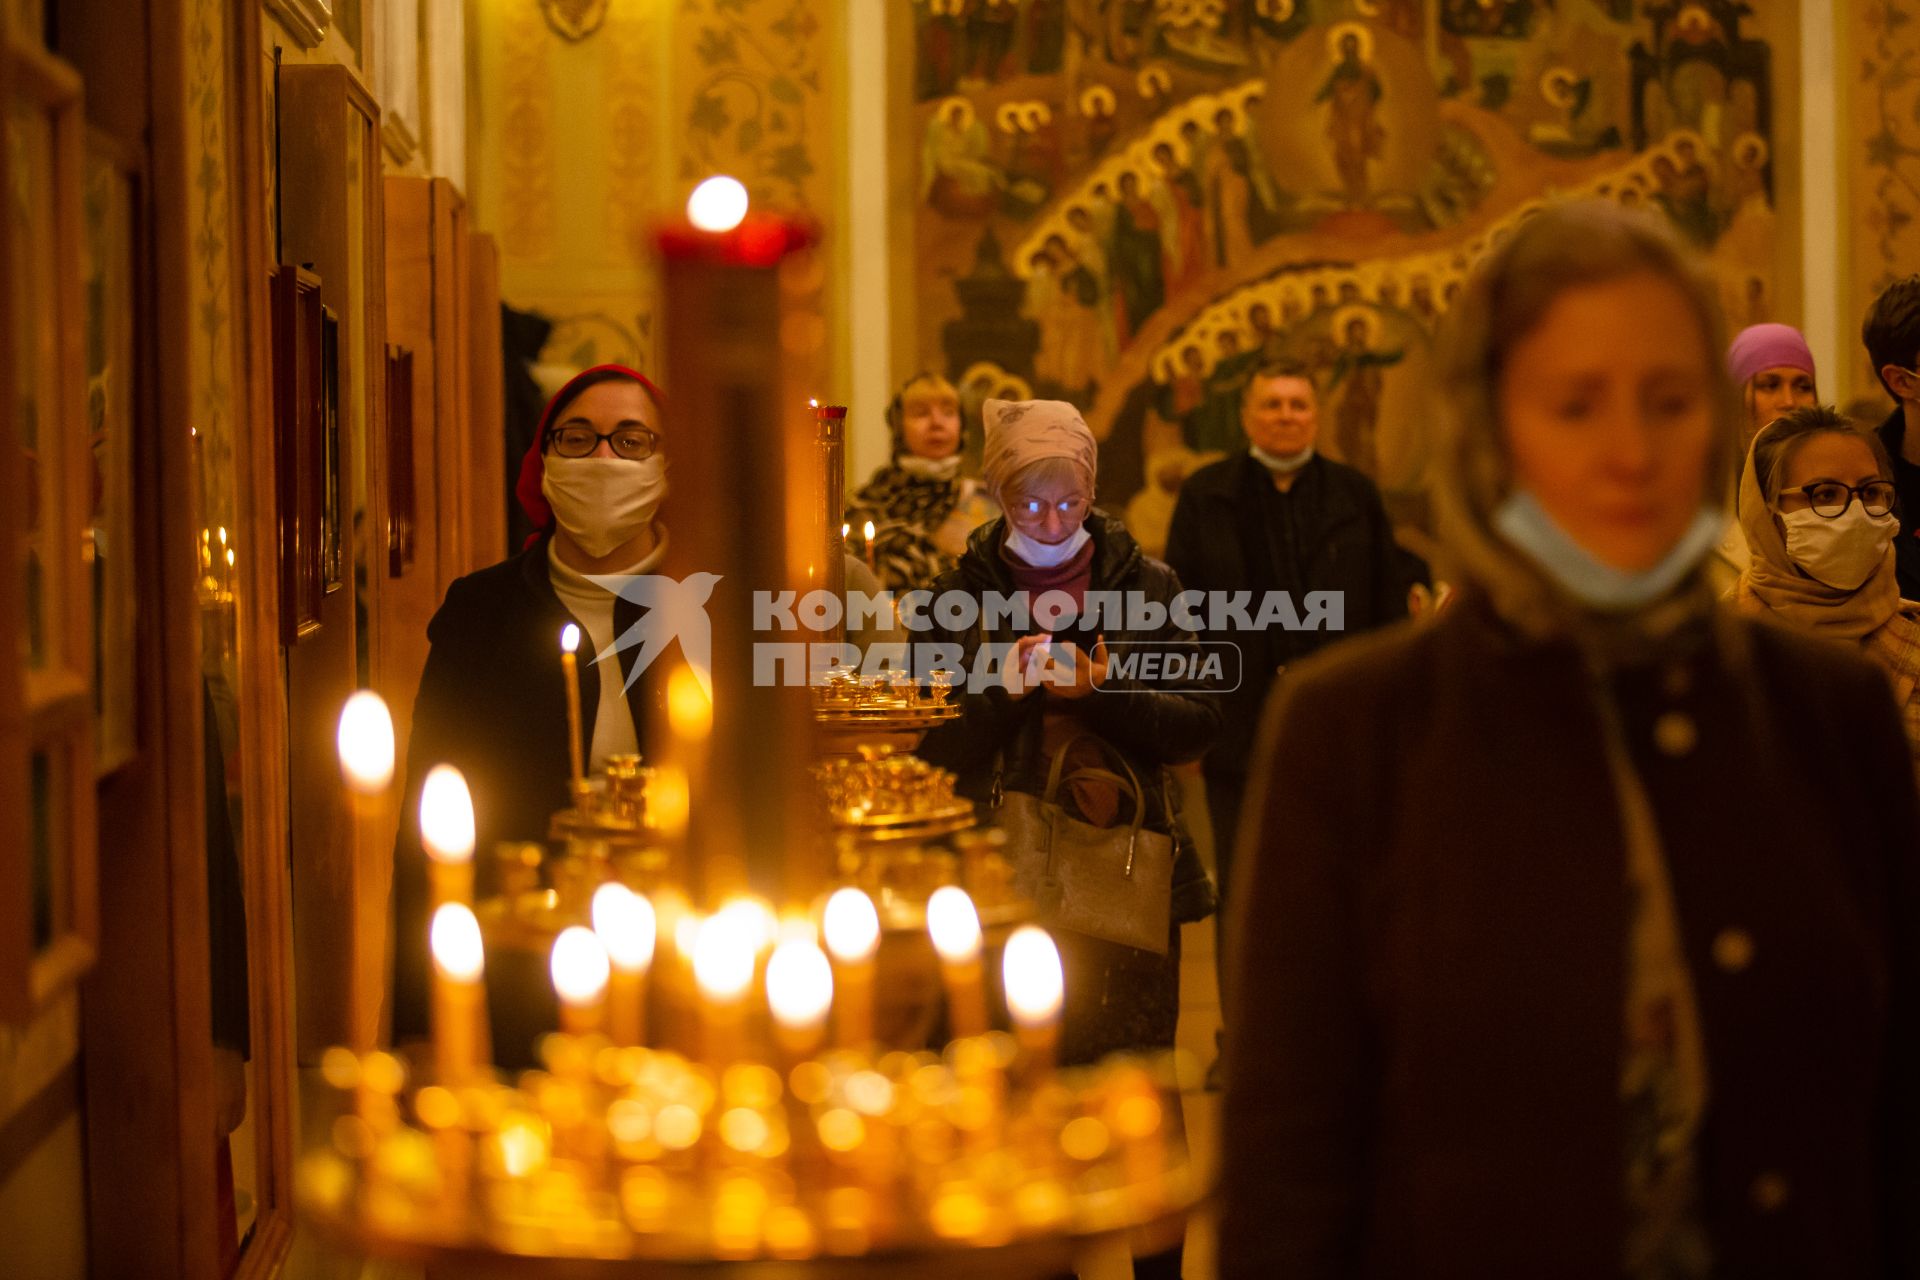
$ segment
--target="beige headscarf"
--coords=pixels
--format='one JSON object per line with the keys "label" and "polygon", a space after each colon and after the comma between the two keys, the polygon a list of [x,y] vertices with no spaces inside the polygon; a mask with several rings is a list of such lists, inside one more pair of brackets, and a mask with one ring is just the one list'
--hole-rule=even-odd
{"label": "beige headscarf", "polygon": [[1883,561],[1865,583],[1851,592],[1831,587],[1805,574],[1793,563],[1756,471],[1754,449],[1772,426],[1757,432],[1743,466],[1737,499],[1739,523],[1751,553],[1751,561],[1736,583],[1732,595],[1738,607],[1753,614],[1772,613],[1795,627],[1835,638],[1859,640],[1882,627],[1898,610],[1900,601],[1893,546],[1889,546]]}
{"label": "beige headscarf", "polygon": [[[1716,284],[1669,230],[1650,218],[1600,201],[1548,206],[1524,221],[1474,269],[1452,310],[1442,339],[1438,404],[1442,416],[1434,487],[1437,533],[1465,577],[1488,596],[1496,612],[1524,634],[1540,637],[1570,633],[1608,648],[1633,647],[1636,635],[1662,634],[1712,608],[1703,565],[1666,600],[1637,613],[1604,618],[1583,609],[1493,528],[1493,515],[1513,490],[1512,465],[1498,420],[1498,364],[1512,344],[1538,323],[1546,307],[1564,289],[1615,279],[1639,271],[1653,271],[1672,281],[1693,302],[1704,329],[1707,352],[1724,350]],[[1706,475],[1721,476],[1730,472],[1740,408],[1721,361],[1710,358],[1716,427]]]}
{"label": "beige headscarf", "polygon": [[1072,462],[1082,471],[1090,493],[1096,473],[1097,443],[1078,410],[1070,403],[1054,400],[1008,401],[988,398],[983,405],[985,432],[982,476],[991,493],[999,499],[1006,483],[1024,467],[1043,459],[1060,458]]}

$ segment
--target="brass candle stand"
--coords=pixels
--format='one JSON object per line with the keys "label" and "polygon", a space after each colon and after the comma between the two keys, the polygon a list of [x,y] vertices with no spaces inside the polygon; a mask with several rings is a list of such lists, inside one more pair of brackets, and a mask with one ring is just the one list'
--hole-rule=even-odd
{"label": "brass candle stand", "polygon": [[399,1059],[334,1050],[322,1067],[337,1107],[328,1142],[302,1158],[303,1212],[325,1233],[378,1256],[452,1268],[539,1264],[538,1275],[664,1275],[726,1261],[769,1275],[942,1274],[942,1258],[1008,1275],[1043,1275],[1070,1268],[1076,1251],[1093,1238],[1127,1234],[1149,1249],[1172,1242],[1199,1191],[1179,1143],[1168,1136],[1165,1065],[1127,1058],[1055,1075],[1005,1032],[956,1040],[937,1053],[836,1051],[789,1066],[742,1060],[719,1070],[670,1052],[612,1046],[598,1036],[551,1035],[542,1046],[543,1065],[515,1081],[410,1087]]}
{"label": "brass candle stand", "polygon": [[[337,1114],[299,1162],[298,1195],[305,1224],[354,1251],[462,1276],[629,1277],[729,1270],[747,1276],[1048,1276],[1071,1270],[1090,1240],[1126,1237],[1142,1252],[1171,1245],[1201,1192],[1186,1157],[1168,1065],[1132,1059],[1056,1068],[1066,978],[1057,946],[1016,893],[1006,854],[944,772],[906,755],[932,727],[961,715],[950,676],[832,674],[806,694],[759,678],[751,590],[835,581],[839,503],[812,493],[809,459],[837,466],[843,416],[831,406],[799,414],[823,351],[823,271],[804,228],[764,218],[725,235],[681,229],[660,237],[669,312],[664,366],[676,416],[700,425],[699,446],[675,454],[675,499],[685,511],[740,513],[676,524],[660,574],[715,578],[704,612],[712,653],[668,664],[661,722],[647,726],[650,757],[613,756],[594,780],[572,759],[569,807],[552,817],[547,841],[495,848],[494,891],[474,898],[474,806],[457,768],[419,806],[431,865],[432,1046],[417,1057],[334,1049],[322,1064]],[[523,956],[547,957],[560,1028],[540,1043],[540,1067],[509,1078],[488,1063],[488,954],[501,959],[504,998],[525,998]]]}
{"label": "brass candle stand", "polygon": [[904,671],[863,678],[842,668],[828,671],[811,689],[817,749],[824,755],[859,755],[864,747],[903,752],[914,750],[931,727],[959,718],[960,706],[953,700],[952,675],[946,671],[932,672],[925,686]]}

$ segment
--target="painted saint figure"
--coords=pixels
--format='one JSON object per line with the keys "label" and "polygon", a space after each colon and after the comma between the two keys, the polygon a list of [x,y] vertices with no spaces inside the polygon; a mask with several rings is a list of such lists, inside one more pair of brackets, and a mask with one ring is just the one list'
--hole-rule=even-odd
{"label": "painted saint figure", "polygon": [[1337,316],[1335,327],[1343,340],[1336,354],[1327,388],[1330,396],[1344,385],[1335,416],[1335,440],[1343,460],[1378,482],[1380,477],[1377,442],[1377,423],[1384,383],[1383,369],[1404,359],[1404,349],[1381,351],[1373,350],[1373,319],[1365,310],[1350,310]]}
{"label": "painted saint figure", "polygon": [[1350,205],[1364,205],[1369,191],[1369,164],[1380,156],[1385,135],[1375,116],[1383,92],[1380,79],[1369,62],[1363,39],[1367,33],[1355,23],[1334,28],[1339,59],[1313,101],[1329,103],[1327,130],[1344,194]]}

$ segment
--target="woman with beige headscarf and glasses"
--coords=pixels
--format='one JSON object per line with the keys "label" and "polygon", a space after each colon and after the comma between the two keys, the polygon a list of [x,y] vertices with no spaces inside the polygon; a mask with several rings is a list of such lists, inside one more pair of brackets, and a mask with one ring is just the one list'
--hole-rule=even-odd
{"label": "woman with beige headscarf and glasses", "polygon": [[1749,614],[1771,618],[1812,633],[1857,644],[1891,679],[1916,763],[1920,770],[1920,604],[1900,599],[1893,544],[1900,527],[1890,461],[1878,436],[1828,407],[1792,408],[1755,436],[1739,484],[1739,520],[1751,557],[1733,592],[1736,603]]}
{"label": "woman with beige headscarf and glasses", "polygon": [[[997,679],[962,695],[963,717],[929,733],[918,754],[957,775],[956,789],[993,815],[1007,793],[1043,794],[1056,754],[1065,773],[1090,779],[1061,787],[1062,810],[1092,827],[1128,827],[1134,798],[1090,775],[1137,778],[1142,825],[1175,838],[1169,900],[1152,920],[1129,920],[1158,944],[1149,950],[1081,932],[1055,930],[1065,973],[1061,1061],[1086,1064],[1114,1051],[1171,1049],[1178,1017],[1179,971],[1178,926],[1212,913],[1212,886],[1179,817],[1177,792],[1165,766],[1197,759],[1212,742],[1221,722],[1216,700],[1188,679],[1158,686],[1145,676],[1123,676],[1114,657],[1146,651],[1190,656],[1198,652],[1194,636],[1165,615],[1180,586],[1171,568],[1143,554],[1119,520],[1093,508],[1097,445],[1077,409],[1063,401],[986,401],[983,476],[1005,514],[976,530],[957,567],[934,581],[928,617],[961,619],[955,598],[1025,600],[1032,614],[1026,625],[981,606],[973,623],[909,637],[959,646],[962,670],[974,672],[983,646],[993,646],[1006,661]],[[1124,618],[1085,619],[1095,591],[1161,608],[1162,626],[1145,628]],[[1136,1261],[1136,1276],[1178,1279],[1179,1249]]]}
{"label": "woman with beige headscarf and glasses", "polygon": [[1479,265],[1449,319],[1440,372],[1439,529],[1467,593],[1431,625],[1365,636],[1292,673],[1269,713],[1237,864],[1248,869],[1228,996],[1222,1277],[1553,1277],[1557,1280],[1920,1275],[1920,807],[1885,675],[1856,655],[1718,608],[1704,576],[1737,427],[1712,284],[1666,228],[1610,205],[1572,204],[1536,213]]}

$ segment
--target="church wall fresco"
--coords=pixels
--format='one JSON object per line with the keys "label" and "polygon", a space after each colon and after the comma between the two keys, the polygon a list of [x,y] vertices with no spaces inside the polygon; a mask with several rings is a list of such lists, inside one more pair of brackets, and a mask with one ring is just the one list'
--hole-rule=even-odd
{"label": "church wall fresco", "polygon": [[1150,547],[1162,539],[1179,481],[1196,466],[1242,444],[1238,393],[1255,364],[1280,357],[1308,364],[1320,386],[1323,449],[1375,476],[1407,541],[1423,545],[1431,421],[1422,391],[1437,324],[1469,266],[1528,212],[1558,195],[1590,194],[1660,211],[1715,264],[1731,322],[1798,318],[1797,6],[1677,0],[913,0],[894,21],[912,24],[889,91],[913,119],[898,131],[895,198],[914,257],[893,306],[913,323],[919,364],[949,371],[972,406],[992,393],[1055,396],[1078,402],[1102,443],[1101,503],[1129,517]]}
{"label": "church wall fresco", "polygon": [[1860,328],[1870,304],[1887,285],[1920,269],[1920,4],[1909,0],[1848,0],[1837,67],[1845,101],[1840,132],[1840,169],[1846,183],[1842,259],[1846,279],[1842,288],[1839,339],[1845,359],[1833,394],[1842,403],[1862,397],[1861,410],[1883,414],[1892,406],[1860,344]]}

